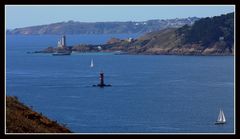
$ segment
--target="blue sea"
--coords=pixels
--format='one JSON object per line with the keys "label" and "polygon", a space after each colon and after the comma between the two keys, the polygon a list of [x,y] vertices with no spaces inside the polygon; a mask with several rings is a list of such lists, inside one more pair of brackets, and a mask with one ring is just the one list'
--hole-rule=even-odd
{"label": "blue sea", "polygon": [[[6,40],[6,95],[16,96],[25,104],[53,120],[66,125],[67,128],[76,133],[234,133],[234,56],[179,56],[157,55],[114,55],[114,53],[74,53],[70,56],[53,56],[50,54],[26,54],[29,52],[40,50],[49,46],[56,46],[58,40],[62,36],[53,35],[23,36],[17,35],[7,35]],[[67,35],[67,45],[86,44],[102,44],[112,37],[123,38],[121,39],[130,37],[135,38],[141,34],[111,34],[109,35]],[[98,84],[100,71],[104,72],[106,84],[110,84],[113,86],[104,88],[92,87],[93,84]],[[214,124],[217,119],[220,109],[223,109],[227,122],[225,125],[220,126]],[[94,62],[94,67],[90,68],[91,58]]]}

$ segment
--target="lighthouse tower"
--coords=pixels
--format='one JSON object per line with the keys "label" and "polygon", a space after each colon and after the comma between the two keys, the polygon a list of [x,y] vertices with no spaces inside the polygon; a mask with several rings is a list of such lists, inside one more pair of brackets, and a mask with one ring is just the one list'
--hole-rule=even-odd
{"label": "lighthouse tower", "polygon": [[100,76],[99,77],[100,81],[99,86],[105,86],[104,81],[104,73],[102,72],[100,72]]}
{"label": "lighthouse tower", "polygon": [[58,41],[58,45],[57,46],[61,48],[65,48],[66,46],[66,36],[64,34],[61,39]]}
{"label": "lighthouse tower", "polygon": [[64,34],[62,37],[62,47],[65,47],[66,45],[66,36]]}
{"label": "lighthouse tower", "polygon": [[106,84],[108,85],[104,84],[104,73],[102,72],[100,72],[99,77],[100,83],[96,85],[93,85],[93,87],[99,87],[103,88],[104,87],[109,87],[113,85],[109,84]]}

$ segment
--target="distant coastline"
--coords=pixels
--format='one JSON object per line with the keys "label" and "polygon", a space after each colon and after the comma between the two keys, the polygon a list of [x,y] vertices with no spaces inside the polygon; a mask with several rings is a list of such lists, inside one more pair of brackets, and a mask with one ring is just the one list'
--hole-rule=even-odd
{"label": "distant coastline", "polygon": [[215,55],[219,56],[232,55],[234,54],[234,13],[230,13],[224,15],[204,18],[197,20],[194,24],[190,26],[186,24],[182,27],[178,28],[168,28],[156,31],[153,31],[146,34],[137,38],[125,38],[127,39],[112,38],[104,44],[100,45],[84,44],[80,44],[72,46],[56,47],[49,47],[45,49],[38,51],[32,53],[51,53],[72,51],[73,52],[121,52],[118,54],[124,54],[163,55],[203,55],[201,56]]}
{"label": "distant coastline", "polygon": [[12,29],[8,29],[6,33],[8,34],[17,35],[59,35],[66,34],[70,35],[83,34],[136,34],[149,32],[153,31],[160,30],[167,28],[177,28],[182,26],[186,24],[191,25],[196,21],[200,19],[201,18],[195,17],[189,17],[187,18],[166,19],[164,20],[158,19],[150,20],[139,22],[135,21],[123,22],[88,22],[90,23],[84,22],[71,21],[65,22],[61,22],[44,25],[35,26],[20,28]]}

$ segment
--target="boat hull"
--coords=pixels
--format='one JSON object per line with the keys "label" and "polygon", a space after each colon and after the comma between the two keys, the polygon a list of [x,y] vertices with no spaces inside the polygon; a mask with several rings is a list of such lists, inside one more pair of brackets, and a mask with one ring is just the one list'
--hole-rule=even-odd
{"label": "boat hull", "polygon": [[215,125],[221,125],[226,124],[226,122],[216,122]]}
{"label": "boat hull", "polygon": [[62,56],[71,55],[71,53],[54,53],[51,55],[56,56]]}

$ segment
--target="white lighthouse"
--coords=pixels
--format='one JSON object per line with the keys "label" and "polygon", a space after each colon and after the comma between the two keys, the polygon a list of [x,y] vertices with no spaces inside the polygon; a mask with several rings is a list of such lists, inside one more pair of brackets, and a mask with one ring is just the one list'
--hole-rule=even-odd
{"label": "white lighthouse", "polygon": [[57,46],[62,48],[66,47],[66,36],[64,34],[61,39],[58,41],[58,45]]}

